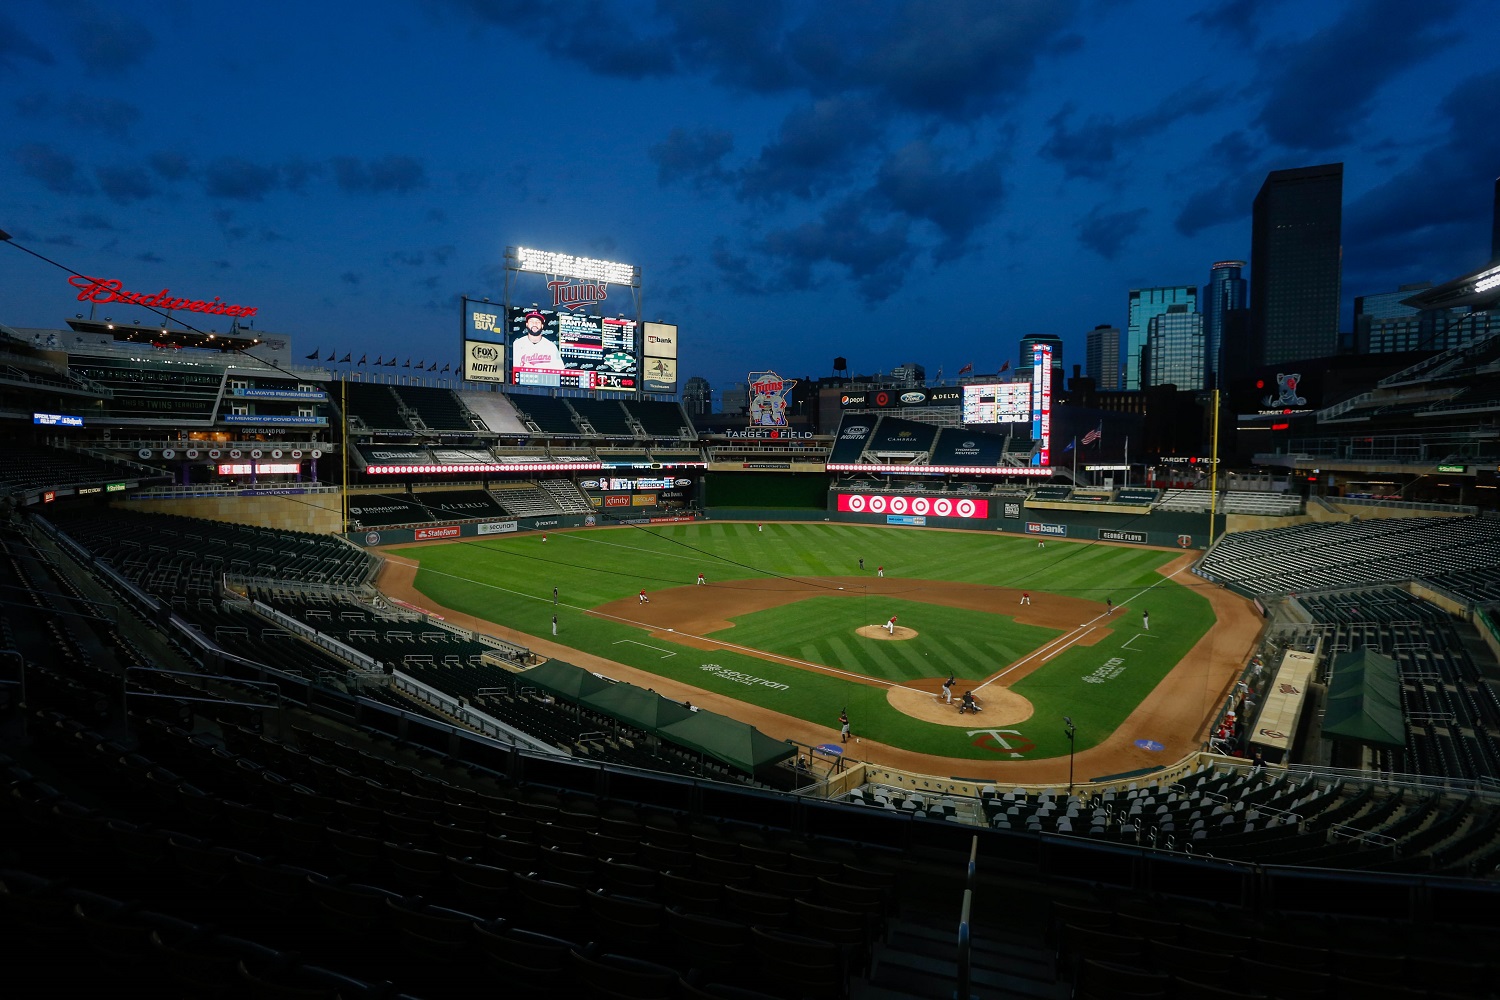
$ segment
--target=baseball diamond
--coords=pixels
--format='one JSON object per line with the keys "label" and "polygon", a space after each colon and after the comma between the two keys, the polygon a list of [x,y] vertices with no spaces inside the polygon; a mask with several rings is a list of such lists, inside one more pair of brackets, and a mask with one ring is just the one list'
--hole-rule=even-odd
{"label": "baseball diamond", "polygon": [[[1195,752],[1259,632],[1261,618],[1249,601],[1184,573],[1192,558],[1178,551],[1077,541],[1039,551],[1028,540],[975,531],[918,531],[798,522],[711,523],[557,531],[547,549],[527,535],[390,550],[379,583],[384,591],[454,622],[521,641],[537,651],[750,722],[767,734],[815,746],[837,731],[828,707],[847,705],[862,739],[859,757],[873,763],[935,774],[962,773],[1016,782],[1047,782],[1066,776],[1068,747],[1056,720],[1067,714],[1078,721],[1076,767],[1101,776],[1160,763],[1163,753],[1143,749],[1138,741],[1159,743],[1169,758]],[[551,590],[524,582],[532,575],[564,579],[567,646],[546,639]],[[980,701],[981,713],[963,716],[940,699],[941,682],[951,673]],[[1108,615],[1107,598],[1119,608],[1136,608],[1149,593],[1158,627],[1145,634],[1128,615]],[[770,680],[773,687],[723,683],[700,667],[708,662]],[[880,552],[887,575],[857,572],[856,551]],[[696,567],[711,559],[713,584],[696,586]],[[1017,606],[1022,587],[1035,595],[1031,606]],[[894,612],[900,617],[894,636],[883,624]],[[653,599],[643,606],[635,595],[643,586]]]}

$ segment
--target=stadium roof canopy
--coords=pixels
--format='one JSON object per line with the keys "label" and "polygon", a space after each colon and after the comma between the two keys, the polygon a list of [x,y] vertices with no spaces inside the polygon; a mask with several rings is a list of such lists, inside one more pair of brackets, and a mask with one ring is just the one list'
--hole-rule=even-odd
{"label": "stadium roof canopy", "polygon": [[1401,706],[1399,669],[1396,661],[1368,648],[1341,653],[1332,662],[1322,734],[1326,737],[1385,747],[1403,747],[1406,742],[1406,726]]}
{"label": "stadium roof canopy", "polygon": [[1476,311],[1487,309],[1500,305],[1500,264],[1490,264],[1473,272],[1466,274],[1437,286],[1425,289],[1403,300],[1403,304],[1420,309],[1441,309],[1467,306]]}

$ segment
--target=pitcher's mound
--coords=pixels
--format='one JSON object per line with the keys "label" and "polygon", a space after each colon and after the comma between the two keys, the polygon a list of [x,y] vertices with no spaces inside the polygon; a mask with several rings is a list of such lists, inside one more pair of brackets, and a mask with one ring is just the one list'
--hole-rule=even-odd
{"label": "pitcher's mound", "polygon": [[881,640],[905,640],[915,638],[919,633],[913,629],[897,625],[894,630],[894,634],[889,633],[883,625],[868,625],[859,627],[856,631],[862,637]]}

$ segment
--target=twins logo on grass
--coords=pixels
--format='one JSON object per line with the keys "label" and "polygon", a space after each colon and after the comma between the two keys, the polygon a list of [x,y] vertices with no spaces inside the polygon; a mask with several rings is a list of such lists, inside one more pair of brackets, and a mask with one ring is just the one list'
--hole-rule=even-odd
{"label": "twins logo on grass", "polygon": [[[1035,749],[1034,742],[1022,736],[1018,730],[1008,729],[967,731],[967,735],[972,738],[972,744],[978,748],[999,754],[1007,754],[1014,758],[1021,757]],[[1013,737],[1009,741],[1003,734]]]}

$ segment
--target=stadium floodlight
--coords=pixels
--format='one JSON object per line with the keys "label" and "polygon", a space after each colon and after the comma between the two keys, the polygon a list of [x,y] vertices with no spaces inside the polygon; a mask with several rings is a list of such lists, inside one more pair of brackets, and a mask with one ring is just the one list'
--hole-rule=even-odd
{"label": "stadium floodlight", "polygon": [[523,247],[514,249],[513,259],[517,270],[565,276],[633,287],[639,283],[639,269],[633,265]]}

